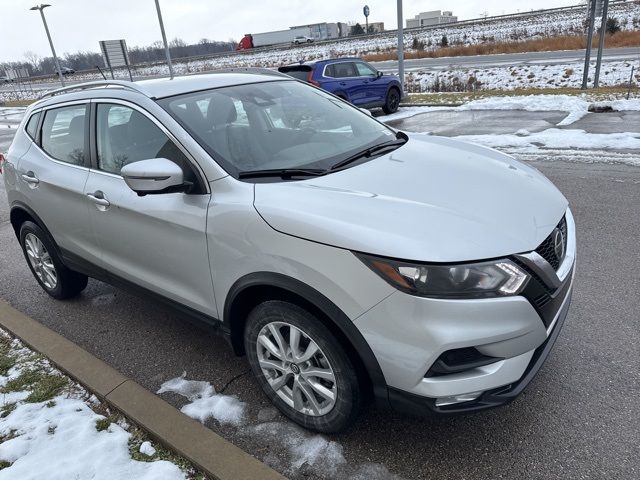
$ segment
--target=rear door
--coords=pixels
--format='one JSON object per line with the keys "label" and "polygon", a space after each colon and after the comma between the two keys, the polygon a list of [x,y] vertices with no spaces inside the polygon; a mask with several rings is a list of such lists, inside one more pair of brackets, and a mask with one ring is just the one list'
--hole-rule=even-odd
{"label": "rear door", "polygon": [[326,66],[324,76],[332,79],[335,83],[335,89],[332,93],[344,92],[349,101],[356,105],[366,103],[365,97],[366,93],[361,80],[357,72],[354,62],[337,62]]}
{"label": "rear door", "polygon": [[48,108],[42,112],[34,143],[19,163],[18,180],[19,189],[25,202],[44,223],[65,255],[71,253],[90,261],[97,260],[97,246],[89,225],[88,206],[83,192],[89,173],[89,102],[74,102]]}
{"label": "rear door", "polygon": [[[214,317],[217,313],[213,291],[206,237],[206,215],[210,198],[204,178],[187,152],[166,129],[149,114],[129,102],[95,101],[95,165],[89,175],[84,192],[88,202],[92,226],[100,245],[101,264],[110,274]],[[165,158],[174,162],[184,169],[185,180],[192,182],[194,186],[190,193],[167,193],[139,196],[127,186],[120,174],[120,169],[125,165],[136,161]]]}

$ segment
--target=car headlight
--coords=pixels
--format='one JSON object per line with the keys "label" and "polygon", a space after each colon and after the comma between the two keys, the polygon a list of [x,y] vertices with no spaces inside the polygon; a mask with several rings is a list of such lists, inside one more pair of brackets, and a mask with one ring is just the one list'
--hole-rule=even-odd
{"label": "car headlight", "polygon": [[415,295],[436,298],[481,298],[511,296],[519,294],[527,283],[529,275],[513,262],[507,259],[502,259],[477,263],[442,265],[444,264],[423,264],[400,261],[358,253],[358,257],[377,274],[393,286],[404,292]]}

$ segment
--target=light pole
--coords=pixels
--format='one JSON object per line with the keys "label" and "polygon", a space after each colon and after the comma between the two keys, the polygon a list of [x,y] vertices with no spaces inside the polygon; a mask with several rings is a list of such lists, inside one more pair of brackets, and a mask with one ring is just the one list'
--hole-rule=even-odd
{"label": "light pole", "polygon": [[588,28],[587,43],[585,53],[585,60],[583,72],[583,77],[581,89],[585,91],[588,87],[588,77],[590,65],[591,52],[592,48],[592,42],[595,25],[595,18],[600,0],[590,0],[589,5],[588,16]]}
{"label": "light pole", "polygon": [[603,0],[602,5],[602,11],[601,24],[599,36],[599,40],[597,58],[595,75],[594,84],[594,88],[598,88],[602,61],[602,57],[605,44],[606,29],[607,25],[608,13],[609,0]]}
{"label": "light pole", "polygon": [[403,7],[402,0],[397,0],[397,19],[398,25],[397,32],[397,36],[398,68],[399,78],[403,95],[404,93],[404,50],[403,27]]}
{"label": "light pole", "polygon": [[174,78],[174,74],[171,59],[170,53],[165,32],[164,27],[161,11],[159,3],[159,0],[155,0],[156,8],[163,41],[165,50],[166,58],[168,66],[171,80]]}
{"label": "light pole", "polygon": [[60,65],[57,57],[51,37],[46,20],[43,10],[46,8],[52,6],[49,4],[42,4],[29,8],[34,11],[39,10],[44,26],[50,46],[54,60],[58,75],[62,86],[64,87],[65,85],[64,79]]}

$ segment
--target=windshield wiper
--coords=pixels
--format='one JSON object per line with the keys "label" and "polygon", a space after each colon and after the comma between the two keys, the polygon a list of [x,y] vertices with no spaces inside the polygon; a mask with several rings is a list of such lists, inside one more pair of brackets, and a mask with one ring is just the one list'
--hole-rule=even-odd
{"label": "windshield wiper", "polygon": [[302,168],[283,168],[279,169],[268,169],[258,170],[242,171],[237,174],[239,179],[256,178],[279,177],[285,179],[293,177],[307,177],[320,176],[325,174],[328,172],[322,169]]}
{"label": "windshield wiper", "polygon": [[374,155],[381,155],[386,150],[390,148],[395,150],[406,143],[408,139],[407,137],[399,135],[397,139],[378,144],[361,151],[329,167],[331,171],[339,169],[362,158],[368,158]]}

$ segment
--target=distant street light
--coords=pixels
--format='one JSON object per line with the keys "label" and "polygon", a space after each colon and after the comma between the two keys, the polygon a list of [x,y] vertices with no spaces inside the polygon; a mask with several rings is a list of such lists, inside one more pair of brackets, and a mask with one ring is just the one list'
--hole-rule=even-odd
{"label": "distant street light", "polygon": [[156,8],[162,36],[163,41],[165,50],[166,58],[168,66],[171,80],[174,78],[174,74],[171,60],[170,51],[168,45],[166,36],[160,7],[159,0],[155,0]]}
{"label": "distant street light", "polygon": [[57,71],[60,81],[63,87],[65,86],[64,78],[62,72],[56,53],[54,47],[48,27],[43,10],[46,8],[52,6],[49,4],[41,4],[30,8],[33,11],[37,10],[40,12],[52,53]]}
{"label": "distant street light", "polygon": [[403,26],[404,21],[403,18],[403,7],[402,0],[397,0],[397,38],[398,68],[399,78],[401,85],[402,92],[404,93],[404,49]]}

